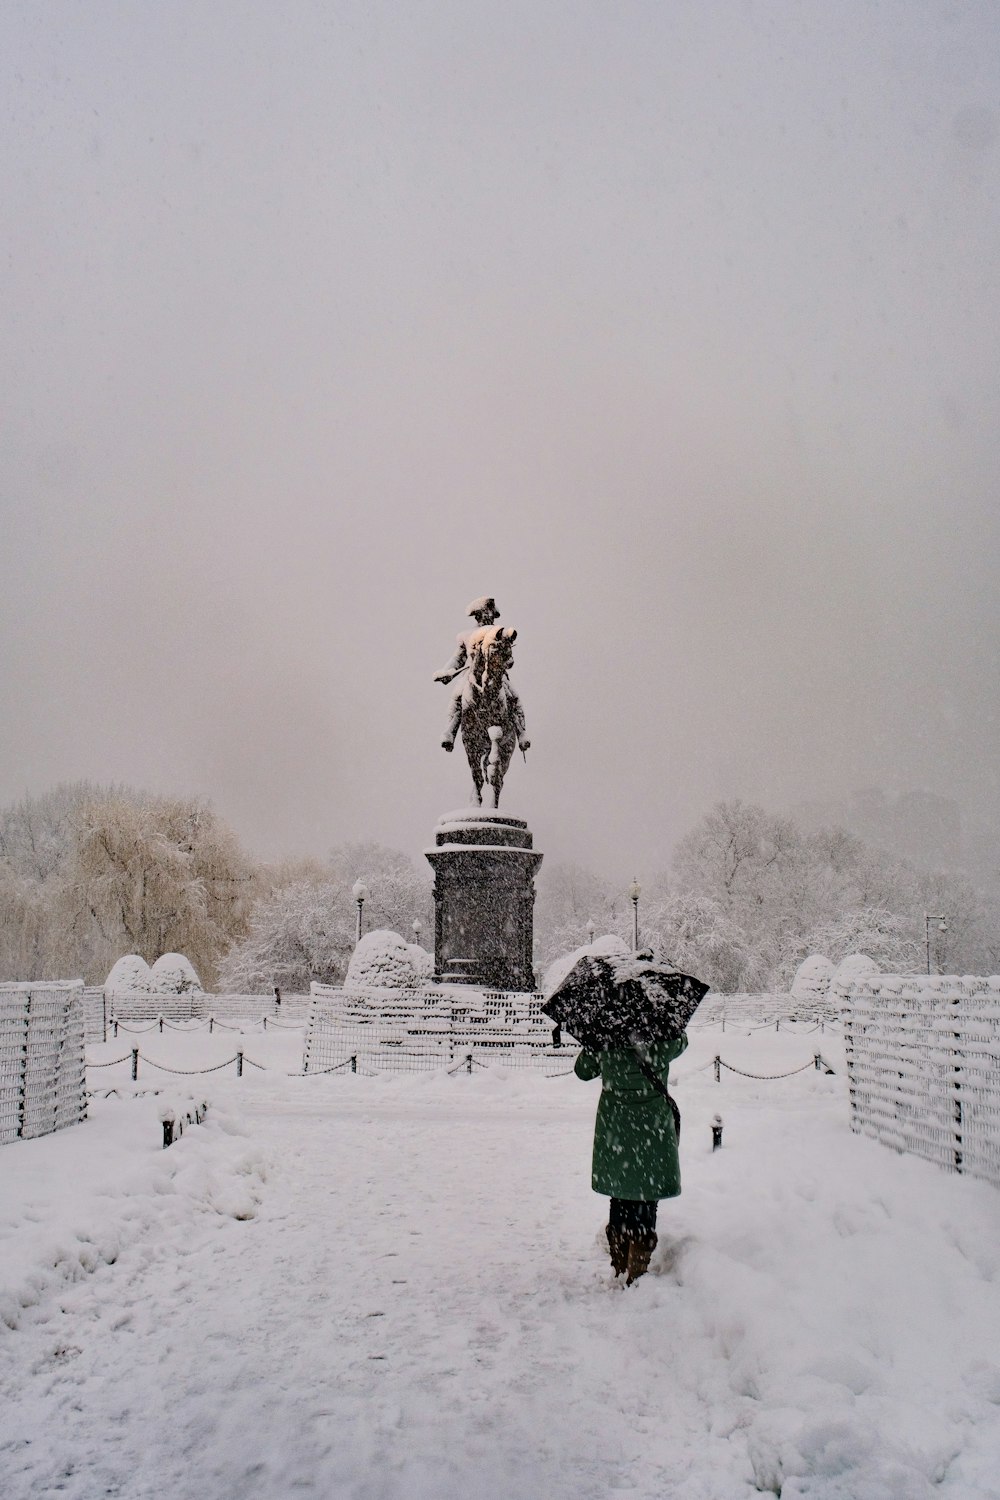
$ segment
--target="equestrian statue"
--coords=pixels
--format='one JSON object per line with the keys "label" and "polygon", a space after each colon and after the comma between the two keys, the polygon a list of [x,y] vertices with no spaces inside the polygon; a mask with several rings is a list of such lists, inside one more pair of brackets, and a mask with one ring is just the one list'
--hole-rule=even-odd
{"label": "equestrian statue", "polygon": [[484,785],[490,789],[486,795],[494,808],[498,806],[499,796],[516,744],[524,753],[529,747],[522,704],[509,679],[517,630],[497,625],[499,614],[494,598],[487,596],[474,600],[466,611],[478,628],[459,635],[453,658],[433,679],[446,684],[457,683],[450,697],[448,725],[441,747],[451,753],[457,734],[461,734],[473,779],[475,804],[482,804]]}

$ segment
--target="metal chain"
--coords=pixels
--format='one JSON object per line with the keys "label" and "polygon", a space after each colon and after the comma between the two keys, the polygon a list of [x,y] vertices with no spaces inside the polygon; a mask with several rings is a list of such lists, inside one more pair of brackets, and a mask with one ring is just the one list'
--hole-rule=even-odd
{"label": "metal chain", "polygon": [[769,1081],[786,1078],[797,1074],[810,1068],[815,1068],[815,1060],[811,1060],[800,1068],[778,1075],[758,1075],[738,1069],[719,1059],[719,1065],[724,1068],[741,1076],[758,1081]]}

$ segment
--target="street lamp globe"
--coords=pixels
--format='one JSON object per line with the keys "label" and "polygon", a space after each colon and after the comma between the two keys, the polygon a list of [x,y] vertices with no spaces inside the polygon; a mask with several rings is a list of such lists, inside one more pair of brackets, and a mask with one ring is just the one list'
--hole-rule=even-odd
{"label": "street lamp globe", "polygon": [[585,930],[587,934],[588,942],[591,946],[593,944],[596,930],[596,925],[591,917],[587,922]]}
{"label": "street lamp globe", "polygon": [[423,925],[419,918],[414,918],[411,925],[415,943],[419,944]]}

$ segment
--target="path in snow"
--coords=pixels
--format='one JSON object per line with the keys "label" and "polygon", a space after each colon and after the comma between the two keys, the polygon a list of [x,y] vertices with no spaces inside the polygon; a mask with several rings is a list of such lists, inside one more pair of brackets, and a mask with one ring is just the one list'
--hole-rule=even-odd
{"label": "path in snow", "polygon": [[[835,1500],[995,1497],[1000,1463],[998,1195],[849,1136],[838,1083],[809,1073],[774,1090],[727,1095],[727,1148],[711,1156],[707,1123],[720,1097],[704,1074],[688,1080],[684,1197],[662,1209],[657,1271],[629,1291],[613,1283],[598,1239],[604,1203],[588,1191],[590,1132],[596,1092],[567,1079],[297,1080],[244,1092],[221,1088],[269,1159],[256,1216],[242,1221],[198,1203],[124,1243],[118,1261],[31,1308],[17,1330],[0,1332],[0,1462],[5,1500],[104,1496],[271,1500],[302,1494],[358,1500],[621,1496],[732,1500],[765,1490]],[[208,1151],[194,1131],[162,1158]]]}

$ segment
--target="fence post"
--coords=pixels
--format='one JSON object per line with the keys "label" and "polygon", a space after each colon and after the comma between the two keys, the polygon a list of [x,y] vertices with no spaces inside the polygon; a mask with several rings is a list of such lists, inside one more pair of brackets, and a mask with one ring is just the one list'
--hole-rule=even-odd
{"label": "fence post", "polygon": [[850,1119],[852,1132],[858,1133],[860,1129],[858,1118],[858,1104],[856,1090],[856,1079],[854,1063],[853,1032],[853,1009],[848,999],[843,994],[840,998],[842,1003],[841,1018],[845,1049],[845,1058],[848,1076]]}
{"label": "fence post", "polygon": [[352,1055],[350,1059],[351,1072],[357,1074],[357,1055]]}
{"label": "fence post", "polygon": [[214,1015],[210,1015],[209,1020],[209,1033],[212,1034],[214,1030]]}
{"label": "fence post", "polygon": [[775,1028],[776,1032],[780,1031],[780,1018],[776,1019]]}
{"label": "fence post", "polygon": [[[955,1131],[954,1166],[957,1173],[963,1173],[963,1107],[961,1095],[961,1077],[963,1056],[960,1031],[955,1030],[952,1034],[955,1045],[952,1051],[953,1062],[952,1069],[952,1083],[954,1091],[953,1112]],[[953,1009],[961,1004],[961,997],[956,995],[952,1002]]]}
{"label": "fence post", "polygon": [[27,1073],[32,994],[29,989],[26,998],[24,1021],[24,1036],[22,1049],[19,1084],[17,1137],[22,1139],[26,1120],[27,1088]]}
{"label": "fence post", "polygon": [[821,1068],[821,1056],[819,1052],[814,1053],[814,1060],[815,1070],[820,1072]]}
{"label": "fence post", "polygon": [[163,1127],[163,1148],[166,1149],[173,1143],[173,1135],[174,1123],[172,1118],[166,1118],[162,1121]]}
{"label": "fence post", "polygon": [[164,1028],[164,1018],[161,1012],[159,1016],[159,1031],[162,1035]]}
{"label": "fence post", "polygon": [[473,1056],[471,1052],[467,1054],[466,1062],[468,1075],[471,1075],[473,1066]]}
{"label": "fence post", "polygon": [[721,1056],[717,1054],[713,1060],[714,1074],[715,1083],[721,1082]]}
{"label": "fence post", "polygon": [[721,1116],[717,1114],[713,1117],[712,1124],[712,1148],[713,1152],[721,1148],[722,1142],[723,1121]]}
{"label": "fence post", "polygon": [[273,993],[274,992],[276,1007],[280,1007],[281,1003],[281,992],[279,987],[275,985]]}
{"label": "fence post", "polygon": [[137,1081],[138,1075],[139,1049],[137,1047],[132,1049],[131,1060],[131,1077],[132,1081]]}
{"label": "fence post", "polygon": [[118,1036],[118,1020],[116,1016],[113,1019],[113,1034],[116,1039]]}
{"label": "fence post", "polygon": [[238,1049],[236,1056],[236,1077],[242,1077],[243,1073],[243,1051]]}
{"label": "fence post", "polygon": [[266,1033],[267,1025],[267,1018],[266,1013],[262,1018],[262,1028]]}

